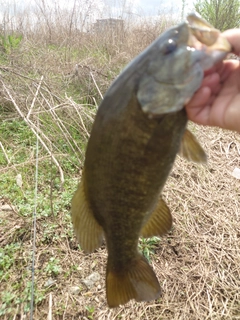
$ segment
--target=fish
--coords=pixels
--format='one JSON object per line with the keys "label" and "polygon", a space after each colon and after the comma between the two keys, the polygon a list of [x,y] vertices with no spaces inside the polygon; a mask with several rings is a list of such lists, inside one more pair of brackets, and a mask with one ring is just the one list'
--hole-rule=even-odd
{"label": "fish", "polygon": [[206,154],[192,133],[186,128],[188,120],[184,106],[201,84],[205,70],[222,60],[232,48],[225,38],[199,16],[189,15],[187,20],[169,29],[162,34],[130,63],[115,80],[106,93],[97,111],[86,150],[85,159],[81,180],[72,200],[71,213],[74,230],[81,247],[84,251],[89,253],[100,247],[105,238],[108,255],[106,270],[106,294],[108,306],[112,308],[122,305],[133,299],[138,302],[158,299],[162,293],[159,282],[150,264],[138,250],[139,237],[163,236],[172,228],[172,216],[169,208],[162,197],[162,191],[174,163],[177,154],[179,153],[189,160],[201,163],[206,162]]}

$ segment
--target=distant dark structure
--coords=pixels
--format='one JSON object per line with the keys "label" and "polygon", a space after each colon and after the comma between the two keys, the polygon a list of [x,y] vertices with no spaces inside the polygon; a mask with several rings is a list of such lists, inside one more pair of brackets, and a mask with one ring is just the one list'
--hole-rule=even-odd
{"label": "distant dark structure", "polygon": [[97,19],[93,26],[93,31],[96,33],[118,33],[123,32],[124,25],[124,21],[121,19],[110,18],[106,19]]}

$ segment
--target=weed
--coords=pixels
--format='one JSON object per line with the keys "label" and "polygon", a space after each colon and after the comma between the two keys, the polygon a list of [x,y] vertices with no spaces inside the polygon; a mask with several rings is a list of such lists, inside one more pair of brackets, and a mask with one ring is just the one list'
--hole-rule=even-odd
{"label": "weed", "polygon": [[93,316],[95,310],[94,306],[85,306],[86,311],[87,309],[88,314],[88,316],[87,314],[88,319],[94,319]]}
{"label": "weed", "polygon": [[140,250],[148,261],[152,260],[151,259],[151,255],[153,255],[154,254],[156,249],[159,244],[160,238],[155,236],[156,237],[148,238],[140,238],[139,241],[139,248]]}
{"label": "weed", "polygon": [[46,267],[45,268],[46,273],[53,276],[57,276],[61,271],[61,268],[59,264],[59,259],[57,259],[53,257],[51,257],[48,262]]}
{"label": "weed", "polygon": [[23,37],[22,35],[18,35],[12,34],[13,35],[1,36],[0,35],[1,44],[3,48],[7,54],[10,54],[13,50],[18,49]]}
{"label": "weed", "polygon": [[15,261],[15,257],[16,253],[19,249],[20,248],[20,244],[18,243],[12,243],[8,245],[7,244],[4,248],[0,248],[0,277],[1,281],[0,282],[5,281],[7,281],[10,277],[10,270],[13,265]]}

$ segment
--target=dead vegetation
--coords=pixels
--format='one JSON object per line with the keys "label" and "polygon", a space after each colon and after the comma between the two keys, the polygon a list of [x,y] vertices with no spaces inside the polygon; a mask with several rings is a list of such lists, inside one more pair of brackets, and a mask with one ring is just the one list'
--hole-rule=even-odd
{"label": "dead vegetation", "polygon": [[[156,302],[140,303],[131,302],[125,306],[112,310],[108,309],[105,298],[105,286],[104,282],[107,253],[104,246],[89,256],[80,250],[73,236],[60,236],[66,234],[65,228],[71,228],[71,223],[66,224],[60,210],[58,217],[46,219],[48,226],[57,224],[54,235],[50,232],[48,241],[44,240],[44,219],[37,222],[37,245],[35,265],[38,292],[45,291],[43,300],[35,306],[34,319],[44,319],[50,311],[54,319],[128,319],[239,319],[240,309],[239,298],[240,274],[239,268],[240,260],[239,240],[240,234],[239,223],[240,217],[239,210],[240,182],[230,174],[235,167],[239,167],[239,135],[216,129],[194,127],[196,134],[210,157],[207,166],[197,166],[187,162],[179,157],[170,176],[164,192],[165,199],[171,208],[174,219],[174,226],[172,232],[159,240],[158,245],[153,248],[155,252],[151,257],[153,267],[159,279],[163,289],[163,297]],[[16,260],[17,266],[10,278],[11,282],[16,281],[25,270],[18,265],[25,267],[29,260],[32,248],[31,227],[31,220],[24,218],[15,211],[7,212],[0,209],[1,218],[5,220],[1,233],[1,246],[21,241],[21,249]],[[89,290],[82,281],[93,272],[98,272],[101,276],[99,281]],[[45,272],[49,257],[53,257],[59,261],[55,263],[59,268],[59,272],[52,274]],[[75,294],[71,291],[74,286],[79,287],[79,293]],[[50,278],[54,281],[49,283],[49,288],[47,284]],[[19,318],[23,317],[23,313],[19,312]]]}
{"label": "dead vegetation", "polygon": [[[200,319],[240,319],[240,226],[239,200],[240,194],[240,181],[231,175],[234,168],[240,166],[240,143],[238,134],[214,128],[204,128],[190,124],[190,128],[199,139],[209,157],[207,166],[197,166],[178,157],[164,191],[164,196],[172,212],[174,219],[173,229],[168,235],[149,245],[151,263],[157,275],[163,290],[163,298],[147,303],[130,303],[116,309],[108,309],[105,297],[105,269],[107,253],[104,245],[92,254],[86,254],[80,250],[73,233],[69,214],[71,198],[80,175],[85,147],[97,105],[112,80],[126,63],[157,36],[161,30],[145,25],[145,29],[136,27],[124,35],[125,43],[115,40],[103,42],[97,35],[73,34],[80,41],[64,43],[58,39],[66,39],[66,34],[54,38],[56,43],[49,42],[46,32],[35,38],[32,29],[17,47],[4,47],[0,62],[0,103],[1,107],[0,148],[0,266],[1,292],[0,319],[24,319],[30,316],[32,274],[33,230],[34,193],[36,178],[38,182],[38,194],[36,218],[36,245],[34,261],[35,278],[34,297],[34,319],[152,319]],[[84,285],[84,280],[95,271],[101,276],[91,288]],[[38,135],[38,179],[36,177],[36,139]],[[16,181],[16,174],[22,175],[22,184]],[[51,23],[49,28],[55,34]]]}

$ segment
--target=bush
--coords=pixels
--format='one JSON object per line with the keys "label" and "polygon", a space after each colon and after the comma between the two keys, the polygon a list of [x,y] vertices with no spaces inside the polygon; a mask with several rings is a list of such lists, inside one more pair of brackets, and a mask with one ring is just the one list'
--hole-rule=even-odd
{"label": "bush", "polygon": [[240,0],[198,0],[194,5],[196,11],[205,19],[216,28],[222,31],[233,28],[239,27],[240,17]]}

